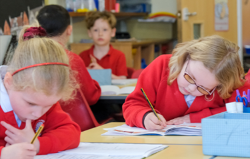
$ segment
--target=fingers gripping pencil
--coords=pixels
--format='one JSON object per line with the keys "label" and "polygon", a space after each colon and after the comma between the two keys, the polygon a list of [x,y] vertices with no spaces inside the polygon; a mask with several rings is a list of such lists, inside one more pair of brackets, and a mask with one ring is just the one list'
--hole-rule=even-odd
{"label": "fingers gripping pencil", "polygon": [[160,121],[162,120],[160,119],[152,105],[147,96],[142,87],[141,90],[148,103],[152,110],[154,114],[158,119]]}
{"label": "fingers gripping pencil", "polygon": [[44,124],[40,125],[40,126],[34,136],[31,142],[32,145],[34,142],[37,138],[43,129],[44,128]]}

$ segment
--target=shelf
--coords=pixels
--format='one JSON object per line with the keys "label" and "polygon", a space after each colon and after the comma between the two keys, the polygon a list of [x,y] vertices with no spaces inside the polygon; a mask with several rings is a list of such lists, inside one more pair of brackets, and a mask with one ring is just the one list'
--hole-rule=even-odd
{"label": "shelf", "polygon": [[[150,64],[155,58],[155,44],[164,44],[169,42],[171,40],[167,39],[148,39],[148,40],[128,41],[115,42],[111,43],[113,47],[114,48],[121,51],[125,54],[126,62],[127,67],[132,67],[136,69],[140,69],[141,67],[141,59],[143,58],[145,59],[147,64]],[[72,52],[78,54],[85,50],[89,49],[94,44],[92,43],[71,43],[70,47]],[[132,50],[134,48],[135,48],[136,48],[136,52],[134,54]],[[160,52],[158,55],[161,54]]]}
{"label": "shelf", "polygon": [[250,57],[250,54],[248,54],[244,53],[243,56],[244,57]]}
{"label": "shelf", "polygon": [[[141,17],[146,16],[149,14],[147,13],[135,13],[125,12],[121,12],[119,13],[112,13],[117,17]],[[70,16],[73,17],[82,17],[86,16],[87,12],[80,13],[78,12],[69,12]]]}

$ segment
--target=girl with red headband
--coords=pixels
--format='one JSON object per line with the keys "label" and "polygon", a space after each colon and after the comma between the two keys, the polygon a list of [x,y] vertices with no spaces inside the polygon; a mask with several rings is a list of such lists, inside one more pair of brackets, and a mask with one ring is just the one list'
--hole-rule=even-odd
{"label": "girl with red headband", "polygon": [[[54,153],[68,149],[74,148],[78,146],[80,141],[80,127],[75,123],[71,119],[61,108],[58,102],[60,99],[65,101],[71,98],[74,90],[79,87],[69,66],[69,60],[67,54],[60,44],[46,37],[46,31],[40,27],[31,27],[25,26],[20,34],[19,43],[12,60],[8,66],[0,66],[0,72],[1,76],[0,81],[0,94],[1,98],[0,109],[0,153],[1,159],[8,158],[32,158],[37,154],[43,154]],[[28,143],[30,143],[35,133],[41,124],[44,124],[44,128],[38,138],[33,145]]]}

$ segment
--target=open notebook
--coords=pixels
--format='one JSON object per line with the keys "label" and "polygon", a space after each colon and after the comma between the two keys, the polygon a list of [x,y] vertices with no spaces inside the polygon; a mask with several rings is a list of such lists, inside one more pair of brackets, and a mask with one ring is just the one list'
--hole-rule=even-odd
{"label": "open notebook", "polygon": [[147,157],[164,149],[169,146],[165,145],[157,144],[135,144],[115,143],[79,143],[81,144],[77,148],[60,152],[55,154],[45,155],[36,156],[35,159],[88,159],[139,159],[146,157]]}
{"label": "open notebook", "polygon": [[101,89],[102,95],[127,95],[133,92],[135,88],[134,86],[131,86],[120,88],[118,86],[112,85],[105,85],[101,86]]}
{"label": "open notebook", "polygon": [[136,84],[138,79],[112,79],[111,83],[113,84],[111,85],[123,85]]}
{"label": "open notebook", "polygon": [[168,126],[161,130],[152,130],[154,131],[147,130],[143,128],[133,127],[131,127],[125,124],[123,125],[111,128],[104,128],[104,130],[109,130],[105,133],[101,135],[112,136],[116,136],[114,135],[121,136],[128,136],[147,135],[158,135],[162,136],[169,135],[177,135],[196,136],[201,136],[202,134],[201,127],[201,123],[184,123],[186,124],[174,125],[166,125]]}

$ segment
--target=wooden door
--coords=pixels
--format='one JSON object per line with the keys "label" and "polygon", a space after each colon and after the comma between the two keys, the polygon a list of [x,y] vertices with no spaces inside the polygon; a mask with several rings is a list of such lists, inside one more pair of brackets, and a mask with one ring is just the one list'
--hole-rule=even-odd
{"label": "wooden door", "polygon": [[[237,0],[222,0],[220,1],[225,1],[227,2],[228,10],[228,29],[223,31],[216,31],[215,28],[215,0],[177,0],[177,4],[179,16],[177,21],[178,25],[178,40],[179,42],[183,42],[206,36],[215,35],[213,34],[219,35],[237,44]],[[183,20],[183,13],[185,7],[191,15],[189,17],[188,15],[188,20]],[[195,11],[196,15],[192,15]]]}

